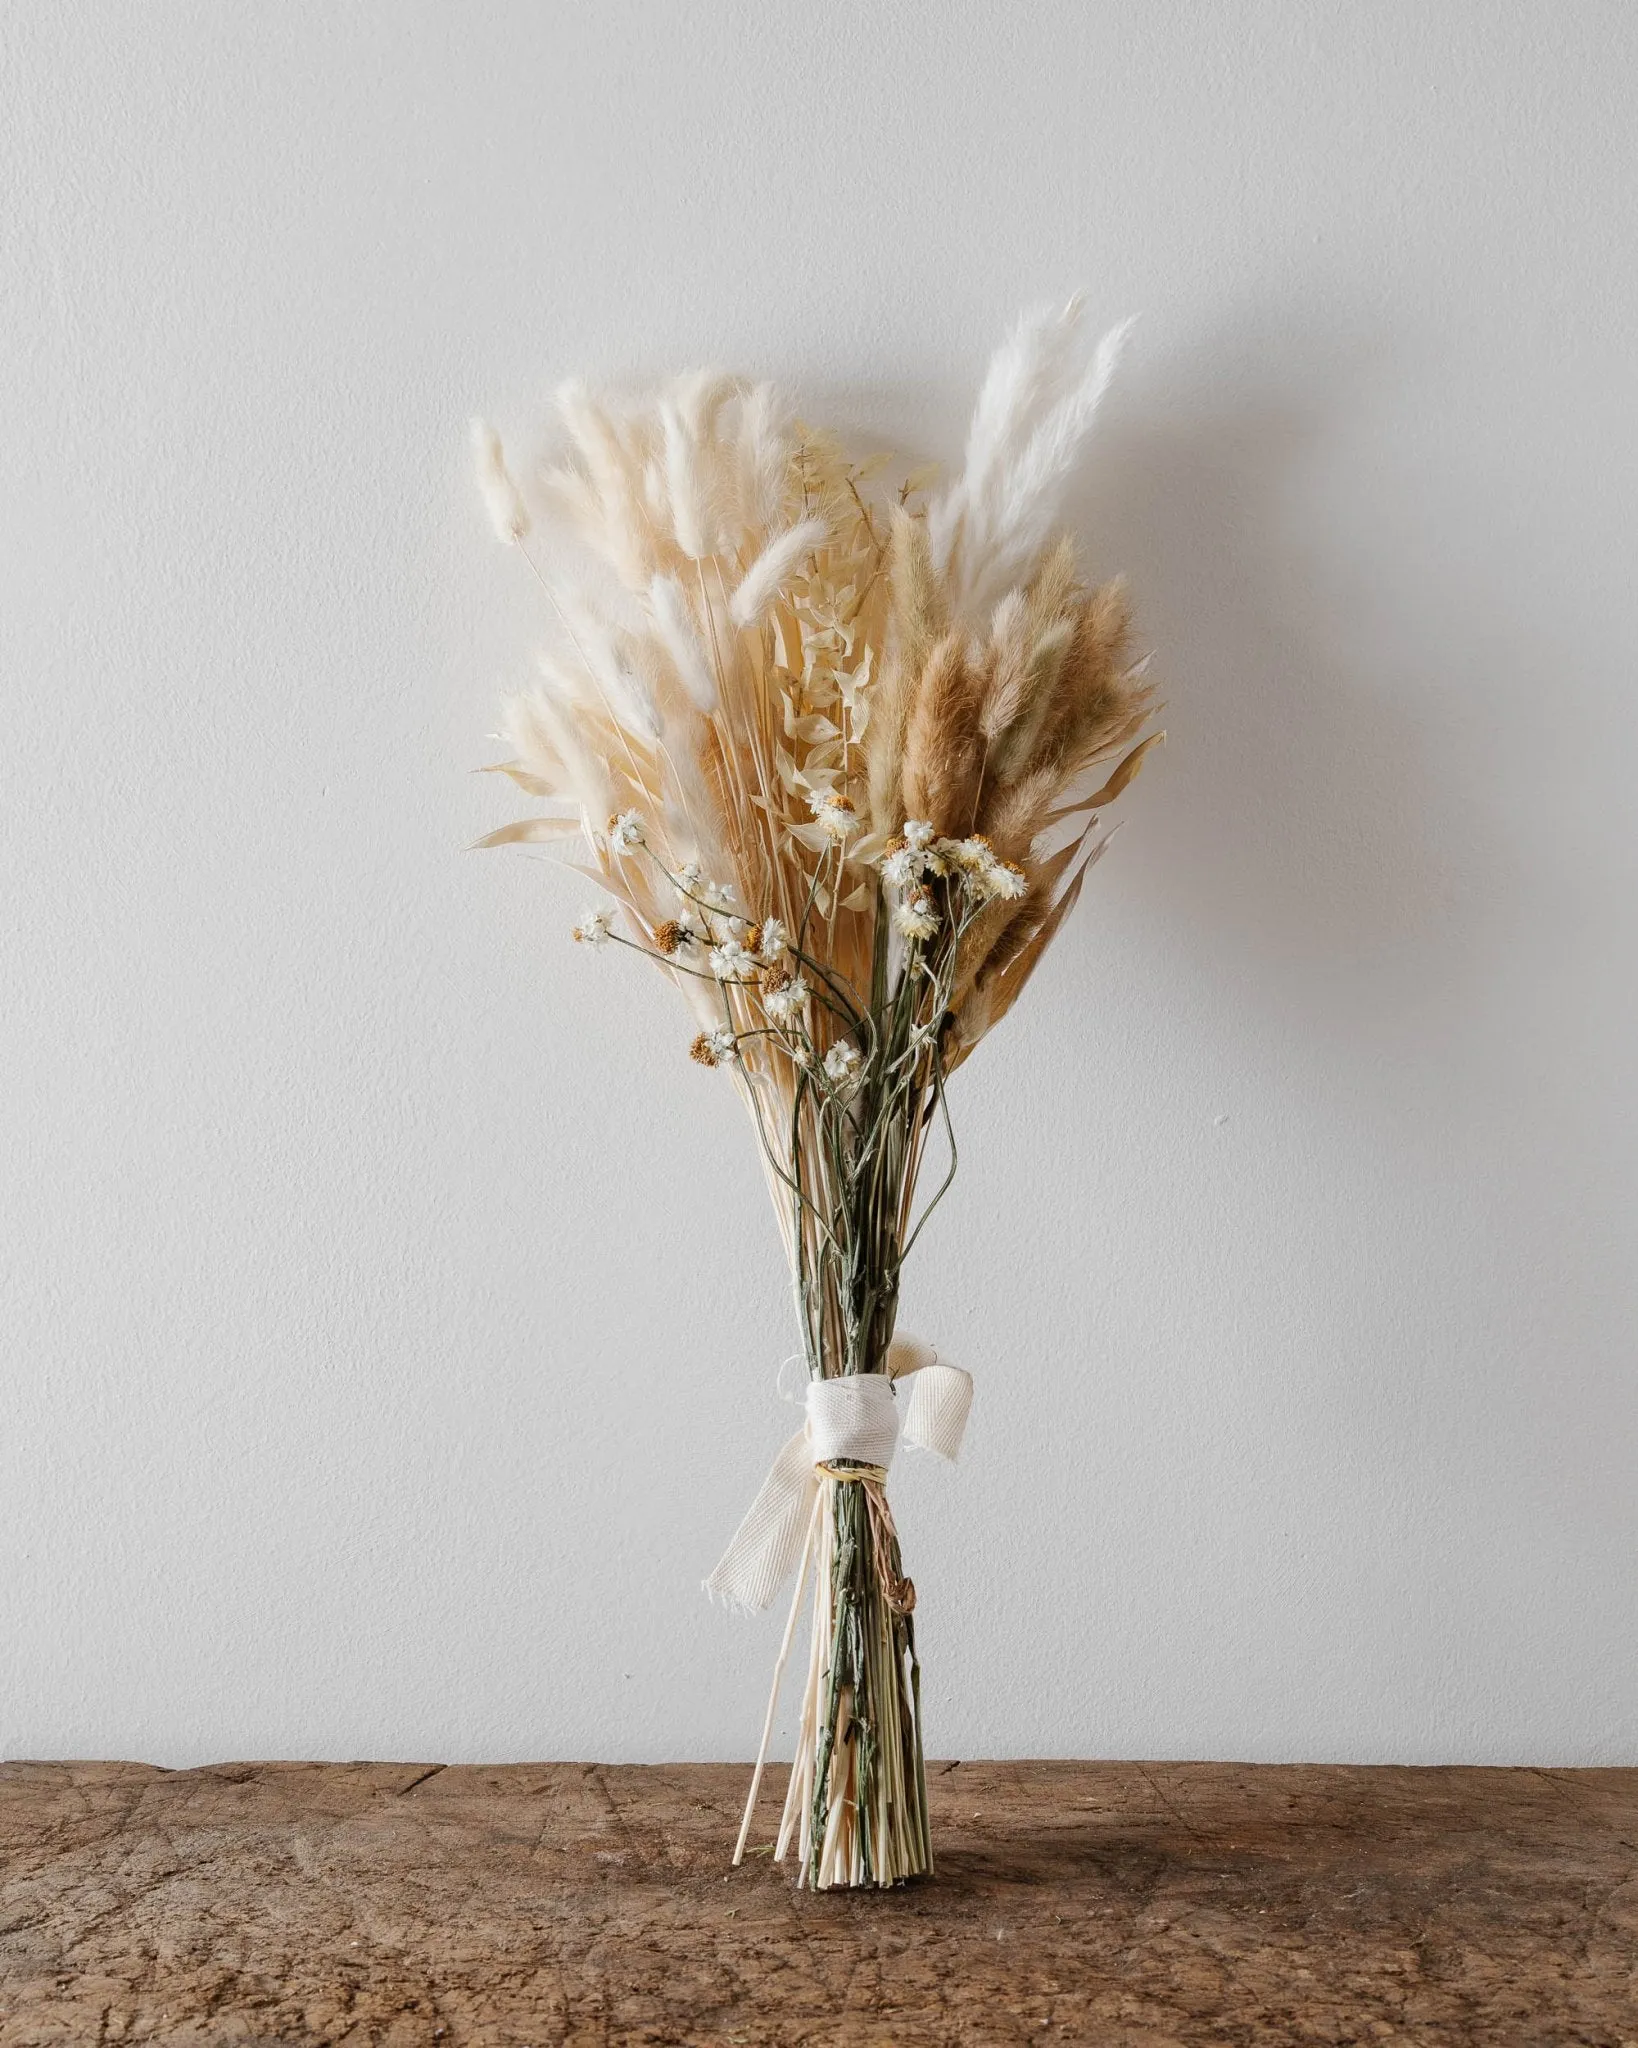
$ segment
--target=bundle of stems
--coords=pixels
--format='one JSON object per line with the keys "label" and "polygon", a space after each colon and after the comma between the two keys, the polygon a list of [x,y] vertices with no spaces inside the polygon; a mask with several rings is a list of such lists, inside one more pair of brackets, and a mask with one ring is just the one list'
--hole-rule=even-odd
{"label": "bundle of stems", "polygon": [[[1025,317],[990,365],[958,477],[938,490],[925,472],[888,484],[889,460],[854,461],[834,437],[794,422],[771,388],[701,372],[622,406],[567,385],[558,395],[569,451],[519,481],[489,427],[474,428],[480,478],[497,535],[522,555],[546,599],[552,629],[535,684],[506,705],[511,756],[494,767],[541,804],[481,845],[560,843],[561,855],[612,899],[583,913],[575,938],[642,952],[671,977],[695,1011],[694,1060],[730,1075],[749,1111],[786,1247],[808,1371],[815,1377],[888,1372],[904,1260],[956,1171],[948,1078],[1016,1000],[1106,842],[1097,822],[1160,735],[1140,736],[1152,708],[1119,583],[1088,590],[1056,522],[1062,491],[1114,367],[1121,331],[1089,350],[1078,303]],[[777,1851],[798,1840],[803,1882],[886,1885],[931,1870],[911,1587],[878,1467],[840,1461],[822,1469],[809,1550],[815,1613],[800,1740]],[[928,1147],[943,1152],[937,1186],[915,1207]]]}

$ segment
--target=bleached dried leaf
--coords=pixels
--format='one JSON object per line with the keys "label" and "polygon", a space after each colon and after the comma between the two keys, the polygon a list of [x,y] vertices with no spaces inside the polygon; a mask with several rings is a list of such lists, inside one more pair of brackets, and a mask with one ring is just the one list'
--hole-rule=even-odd
{"label": "bleached dried leaf", "polygon": [[516,760],[481,766],[473,772],[483,774],[502,774],[530,795],[545,797],[553,795],[553,786],[538,775],[526,770]]}
{"label": "bleached dried leaf", "polygon": [[572,835],[580,830],[579,818],[537,817],[513,822],[486,835],[473,843],[469,850],[480,850],[506,845],[544,843]]}

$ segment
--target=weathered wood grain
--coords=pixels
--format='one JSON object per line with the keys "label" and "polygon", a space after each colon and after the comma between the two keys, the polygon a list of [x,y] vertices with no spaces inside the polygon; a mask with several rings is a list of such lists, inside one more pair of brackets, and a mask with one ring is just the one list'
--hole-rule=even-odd
{"label": "weathered wood grain", "polygon": [[[1638,1773],[1030,1763],[933,1767],[938,1879],[887,1897],[801,1895],[764,1854],[730,1876],[724,1866],[747,1776],[743,1769],[250,1764],[174,1773],[136,1765],[82,1763],[0,1767],[0,2048],[118,2042],[383,2044],[383,2048],[556,2048],[556,2044],[958,2044],[1089,2043],[1114,2048],[1167,2044],[1404,2043],[1638,2048]],[[771,1784],[760,1817],[771,1832],[780,1787]]]}

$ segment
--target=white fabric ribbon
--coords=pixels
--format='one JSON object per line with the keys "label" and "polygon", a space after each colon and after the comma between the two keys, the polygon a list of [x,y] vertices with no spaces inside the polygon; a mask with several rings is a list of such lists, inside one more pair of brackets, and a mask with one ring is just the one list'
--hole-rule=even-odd
{"label": "white fabric ribbon", "polygon": [[892,1340],[885,1372],[812,1380],[807,1386],[805,1424],[782,1448],[720,1562],[703,1585],[712,1597],[749,1613],[765,1610],[796,1566],[805,1547],[818,1483],[817,1465],[839,1459],[888,1468],[898,1442],[930,1450],[953,1463],[959,1455],[974,1389],[970,1373],[939,1362],[932,1347],[907,1334]]}

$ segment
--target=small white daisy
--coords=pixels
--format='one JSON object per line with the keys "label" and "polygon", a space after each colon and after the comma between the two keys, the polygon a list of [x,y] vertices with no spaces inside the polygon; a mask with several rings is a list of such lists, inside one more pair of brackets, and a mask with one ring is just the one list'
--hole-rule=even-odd
{"label": "small white daisy", "polygon": [[572,935],[575,941],[596,947],[606,944],[611,936],[613,919],[609,912],[599,907],[585,910],[579,921],[573,928]]}
{"label": "small white daisy", "polygon": [[737,1040],[732,1032],[722,1028],[699,1034],[690,1047],[690,1057],[706,1067],[715,1067],[731,1061],[737,1057]]}
{"label": "small white daisy", "polygon": [[776,917],[770,917],[762,923],[759,950],[759,956],[766,964],[773,964],[788,950],[789,940],[785,925]]}
{"label": "small white daisy", "polygon": [[699,894],[702,877],[702,871],[698,862],[688,862],[680,869],[674,878],[677,887],[686,895]]}
{"label": "small white daisy", "polygon": [[932,842],[936,836],[936,829],[930,822],[919,820],[910,820],[905,823],[902,829],[902,835],[909,847],[918,852],[924,851]]}
{"label": "small white daisy", "polygon": [[646,843],[646,827],[641,814],[633,809],[622,813],[610,821],[609,831],[612,848],[618,854],[625,855]]}
{"label": "small white daisy", "polygon": [[846,1042],[838,1042],[827,1051],[823,1063],[824,1073],[837,1089],[847,1089],[856,1081],[861,1064],[861,1057],[855,1046]]}
{"label": "small white daisy", "polygon": [[910,887],[919,878],[922,867],[922,857],[906,845],[887,855],[881,865],[882,878],[891,886],[902,890]]}
{"label": "small white daisy", "polygon": [[737,940],[730,937],[710,950],[709,961],[712,972],[720,980],[735,980],[748,977],[754,970],[756,964],[752,956]]}

